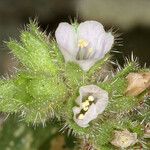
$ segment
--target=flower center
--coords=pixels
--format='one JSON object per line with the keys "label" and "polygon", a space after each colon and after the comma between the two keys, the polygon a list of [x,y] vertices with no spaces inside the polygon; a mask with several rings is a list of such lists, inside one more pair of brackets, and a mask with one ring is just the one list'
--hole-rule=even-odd
{"label": "flower center", "polygon": [[93,48],[89,47],[89,42],[83,39],[80,39],[78,42],[78,46],[79,50],[77,54],[77,58],[76,56],[77,60],[83,60],[88,59],[91,55],[93,51]]}
{"label": "flower center", "polygon": [[85,40],[84,39],[80,39],[78,43],[78,47],[80,48],[84,48],[88,46],[89,43]]}
{"label": "flower center", "polygon": [[78,115],[78,119],[81,120],[83,120],[85,116],[85,114],[88,110],[91,104],[94,103],[94,99],[95,100],[93,96],[92,95],[88,96],[88,97],[84,102],[83,101],[81,105],[82,109]]}

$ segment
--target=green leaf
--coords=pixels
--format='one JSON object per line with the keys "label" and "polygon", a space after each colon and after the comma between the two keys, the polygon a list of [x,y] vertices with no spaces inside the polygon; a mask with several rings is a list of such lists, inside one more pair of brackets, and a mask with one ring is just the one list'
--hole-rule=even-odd
{"label": "green leaf", "polygon": [[59,69],[60,69],[55,61],[56,61],[54,50],[53,50],[51,45],[50,45],[48,37],[45,34],[38,30],[38,27],[32,23],[28,26],[28,27],[26,31],[22,31],[21,36],[21,42],[13,41],[15,40],[10,40],[7,44],[8,46],[12,51],[16,57],[20,60],[23,65],[32,70],[36,72],[48,72],[53,75],[57,73]]}

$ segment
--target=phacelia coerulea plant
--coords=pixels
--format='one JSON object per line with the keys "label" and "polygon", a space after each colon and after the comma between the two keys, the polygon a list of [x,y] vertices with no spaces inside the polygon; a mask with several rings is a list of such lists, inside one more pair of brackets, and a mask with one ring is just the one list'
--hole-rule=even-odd
{"label": "phacelia coerulea plant", "polygon": [[113,150],[118,149],[140,149],[141,147],[144,149],[148,149],[149,145],[148,140],[150,137],[150,122],[149,118],[150,112],[149,98],[150,76],[150,69],[145,67],[141,68],[136,60],[132,55],[131,59],[127,59],[125,66],[122,68],[118,65],[117,71],[112,71],[111,51],[118,40],[114,32],[106,32],[102,24],[96,21],[86,21],[80,24],[76,23],[69,24],[67,23],[60,23],[55,33],[55,39],[40,31],[36,21],[30,21],[25,30],[21,31],[20,41],[18,41],[11,39],[7,44],[13,54],[20,61],[20,66],[14,75],[9,79],[0,79],[0,111],[9,114],[18,114],[25,122],[35,124],[33,125],[51,123],[51,119],[55,117],[62,123],[62,130],[66,130],[70,134],[72,134],[81,140],[81,149]]}

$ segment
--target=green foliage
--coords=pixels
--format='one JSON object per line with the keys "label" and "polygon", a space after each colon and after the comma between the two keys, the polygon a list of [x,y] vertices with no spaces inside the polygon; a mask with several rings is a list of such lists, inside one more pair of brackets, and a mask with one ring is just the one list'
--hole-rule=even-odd
{"label": "green foliage", "polygon": [[[5,80],[0,80],[0,111],[10,114],[16,113],[20,115],[21,119],[30,124],[30,123],[34,125],[41,124],[45,125],[46,121],[50,122],[47,128],[42,129],[38,128],[37,133],[30,128],[27,128],[25,124],[16,127],[23,132],[17,138],[13,135],[15,131],[14,129],[10,132],[12,128],[8,125],[4,126],[3,134],[10,135],[8,139],[10,140],[9,147],[16,150],[23,146],[22,150],[33,150],[38,149],[40,145],[38,143],[44,142],[49,136],[47,132],[49,131],[49,126],[54,126],[56,124],[49,120],[55,116],[59,121],[63,121],[64,125],[63,129],[67,128],[68,132],[82,139],[86,139],[96,148],[101,150],[116,149],[111,143],[111,141],[114,137],[114,130],[123,130],[127,129],[131,132],[135,132],[142,143],[146,142],[143,146],[147,147],[147,140],[143,138],[145,124],[149,122],[150,108],[148,93],[148,91],[145,91],[138,96],[127,96],[125,93],[128,85],[126,77],[130,72],[136,72],[149,71],[149,68],[140,68],[136,61],[132,57],[131,61],[128,60],[126,64],[121,70],[118,65],[118,71],[108,79],[106,78],[103,82],[99,82],[105,78],[98,80],[109,68],[105,67],[109,65],[111,55],[107,54],[104,58],[96,63],[88,72],[84,72],[79,65],[72,62],[65,63],[64,59],[55,40],[51,38],[44,33],[40,31],[37,23],[30,21],[25,30],[21,32],[20,40],[19,42],[11,39],[7,44],[16,58],[20,59],[21,66],[16,74],[12,78]],[[81,86],[95,84],[109,93],[109,102],[104,112],[98,116],[95,120],[92,120],[87,128],[83,128],[77,125],[73,119],[73,112],[72,108],[77,105],[75,101],[79,95],[79,89]],[[29,145],[22,145],[25,143],[20,143],[19,138],[27,138]],[[0,147],[5,147],[8,145],[5,143],[0,143]],[[6,140],[6,137],[0,136],[0,139]],[[15,124],[16,118],[14,122],[10,119],[12,122],[12,126]],[[77,28],[78,24],[74,24],[75,29]],[[39,138],[39,135],[45,138]],[[8,132],[5,130],[9,128]],[[12,138],[13,142],[10,142]]]}
{"label": "green foliage", "polygon": [[114,129],[114,127],[113,122],[107,122],[106,120],[106,122],[99,125],[98,127],[98,131],[95,133],[96,135],[94,139],[94,141],[92,138],[93,142],[95,142],[96,147],[100,147],[99,146],[110,144],[109,143],[112,139],[113,135],[112,137]]}
{"label": "green foliage", "polygon": [[66,64],[65,73],[66,78],[66,82],[68,82],[68,84],[70,87],[70,88],[74,90],[77,89],[83,85],[87,83],[87,77],[85,73],[86,72],[83,72],[79,66],[79,65],[76,64],[72,62],[70,62]]}
{"label": "green foliage", "polygon": [[15,94],[18,89],[17,88],[13,82],[12,80],[8,80],[10,81],[6,80],[5,81],[3,80],[0,81],[1,82],[0,85],[0,109],[2,112],[6,112],[11,113],[19,111],[20,106],[21,104],[19,100],[14,97]]}
{"label": "green foliage", "polygon": [[[29,21],[30,23],[25,30],[21,32],[21,43],[14,40],[10,40],[7,44],[14,54],[20,61],[25,67],[27,71],[19,72],[15,78],[12,82],[19,91],[15,91],[12,97],[19,101],[21,106],[21,112],[25,118],[26,122],[43,122],[47,119],[54,114],[55,109],[60,110],[61,106],[65,99],[67,93],[66,86],[61,75],[62,69],[66,66],[62,63],[63,59],[54,40],[50,40],[45,34],[40,31],[36,22]],[[7,107],[11,103],[9,98]],[[60,76],[56,75],[60,72]],[[17,107],[18,109],[18,105],[14,105]],[[12,111],[11,107],[9,111]]]}
{"label": "green foliage", "polygon": [[38,30],[38,27],[36,23],[32,22],[28,25],[26,30],[21,32],[21,40],[22,41],[18,42],[14,40],[11,40],[7,43],[8,47],[12,50],[13,54],[20,60],[22,64],[36,72],[47,72],[53,75],[57,73],[59,69],[58,65],[55,62],[55,54],[52,48],[54,46],[49,43],[49,38],[43,33]]}
{"label": "green foliage", "polygon": [[107,111],[118,113],[125,113],[130,111],[138,106],[141,101],[143,101],[144,98],[142,94],[141,97],[126,96],[125,92],[128,85],[127,86],[127,82],[126,78],[129,73],[132,72],[136,71],[138,69],[137,64],[138,63],[132,62],[128,62],[128,63],[125,68],[121,70],[110,80],[99,84],[99,86],[107,91],[109,91],[110,101],[110,102],[107,109],[109,110]]}

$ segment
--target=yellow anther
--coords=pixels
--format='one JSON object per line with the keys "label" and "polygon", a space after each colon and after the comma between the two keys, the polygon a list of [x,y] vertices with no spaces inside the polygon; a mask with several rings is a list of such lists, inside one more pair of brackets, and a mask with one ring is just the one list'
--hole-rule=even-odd
{"label": "yellow anther", "polygon": [[94,97],[93,96],[89,96],[88,99],[90,101],[94,101]]}
{"label": "yellow anther", "polygon": [[89,101],[87,99],[86,101],[82,103],[82,107],[84,108],[90,105]]}
{"label": "yellow anther", "polygon": [[87,106],[88,107],[84,107],[83,110],[86,111],[87,111],[89,107]]}
{"label": "yellow anther", "polygon": [[81,48],[87,47],[89,43],[85,40],[84,39],[80,39],[78,43],[78,46]]}
{"label": "yellow anther", "polygon": [[78,117],[79,120],[83,120],[84,119],[84,115],[82,114],[81,113]]}

